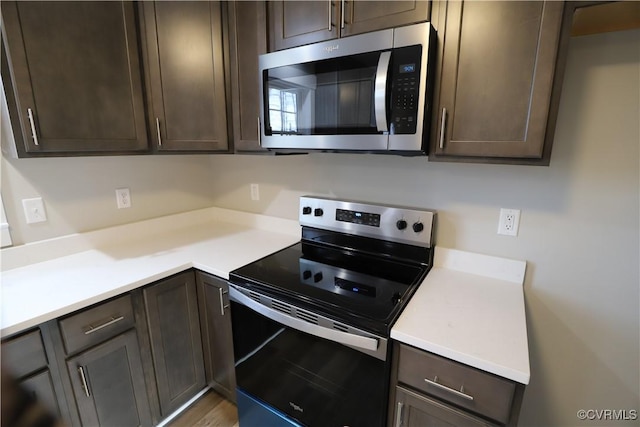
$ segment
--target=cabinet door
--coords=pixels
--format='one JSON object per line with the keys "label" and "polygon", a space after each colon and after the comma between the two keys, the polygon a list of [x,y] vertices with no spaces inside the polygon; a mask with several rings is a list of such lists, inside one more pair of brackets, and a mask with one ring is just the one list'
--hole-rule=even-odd
{"label": "cabinet door", "polygon": [[50,372],[48,369],[37,374],[22,380],[20,384],[26,391],[34,396],[36,400],[40,401],[51,413],[59,417],[62,415],[57,400]]}
{"label": "cabinet door", "polygon": [[269,45],[270,51],[278,50],[336,38],[339,36],[339,9],[340,1],[328,0],[320,1],[268,1],[269,37]]}
{"label": "cabinet door", "polygon": [[76,1],[62,2],[16,2],[2,1],[2,7],[6,52],[11,69],[8,76],[3,75],[6,90],[14,91],[7,99],[15,100],[16,106],[10,109],[13,128],[19,128],[15,135],[23,134],[23,141],[16,141],[18,155],[23,156],[60,154],[140,151],[148,148],[140,67],[138,57],[138,43],[133,2],[80,2]]}
{"label": "cabinet door", "polygon": [[228,2],[229,12],[231,75],[231,102],[233,110],[233,130],[234,148],[236,152],[246,152],[269,151],[260,147],[258,128],[260,119],[259,114],[260,96],[258,68],[258,56],[267,52],[266,15],[266,6],[264,1]]}
{"label": "cabinet door", "polygon": [[434,117],[435,123],[430,154],[435,160],[440,156],[454,156],[492,158],[518,158],[540,160],[545,153],[545,144],[551,144],[554,130],[547,127],[563,16],[563,2],[513,1],[463,1],[459,2],[438,2],[439,13],[434,21],[437,27],[439,43],[443,46],[441,66],[439,70]]}
{"label": "cabinet door", "polygon": [[448,406],[428,397],[400,387],[396,387],[396,399],[394,419],[395,421],[394,427],[437,427],[435,426],[485,427],[492,426],[493,424],[473,416],[453,407]]}
{"label": "cabinet door", "polygon": [[343,0],[344,2],[342,22],[345,24],[341,25],[341,37],[396,27],[429,20],[431,2],[422,0],[406,1],[363,1]]}
{"label": "cabinet door", "polygon": [[151,137],[158,151],[224,151],[228,150],[226,106],[223,59],[221,10],[219,2],[185,1],[162,1],[158,2],[143,2],[146,40],[146,58],[148,63],[151,104],[149,122]]}
{"label": "cabinet door", "polygon": [[229,309],[228,286],[227,282],[214,276],[198,272],[197,278],[205,359],[205,367],[210,385],[230,400],[236,402],[236,395],[235,391],[236,385],[231,320],[231,315]]}
{"label": "cabinet door", "polygon": [[162,416],[167,416],[203,389],[206,385],[205,378],[195,279],[193,270],[176,275],[144,289],[143,293],[146,307],[148,324],[153,359]]}
{"label": "cabinet door", "polygon": [[138,344],[135,331],[131,330],[125,333],[94,347],[67,361],[67,365],[81,420],[83,425],[92,426],[144,426],[151,425],[150,409],[146,392]]}

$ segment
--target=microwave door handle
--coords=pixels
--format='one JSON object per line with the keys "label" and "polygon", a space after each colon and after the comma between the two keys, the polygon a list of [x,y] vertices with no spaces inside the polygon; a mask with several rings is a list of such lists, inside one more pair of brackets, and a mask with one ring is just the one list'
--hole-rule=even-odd
{"label": "microwave door handle", "polygon": [[379,344],[377,339],[353,334],[323,327],[282,313],[264,305],[263,305],[243,294],[232,286],[229,286],[229,298],[234,301],[246,306],[251,309],[274,321],[297,330],[319,337],[343,344],[348,345],[366,350],[377,351]]}
{"label": "microwave door handle", "polygon": [[379,132],[388,132],[389,130],[387,116],[386,96],[387,86],[387,80],[391,56],[391,51],[385,51],[380,54],[375,78],[374,99],[376,125]]}

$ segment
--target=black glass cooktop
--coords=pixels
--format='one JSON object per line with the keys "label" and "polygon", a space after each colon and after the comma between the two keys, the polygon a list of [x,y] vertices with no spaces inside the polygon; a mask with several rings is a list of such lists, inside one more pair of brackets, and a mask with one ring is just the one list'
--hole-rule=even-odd
{"label": "black glass cooktop", "polygon": [[342,248],[332,248],[303,241],[238,269],[230,273],[230,281],[243,287],[253,289],[362,329],[387,336],[392,324],[427,272],[427,266],[356,252]]}

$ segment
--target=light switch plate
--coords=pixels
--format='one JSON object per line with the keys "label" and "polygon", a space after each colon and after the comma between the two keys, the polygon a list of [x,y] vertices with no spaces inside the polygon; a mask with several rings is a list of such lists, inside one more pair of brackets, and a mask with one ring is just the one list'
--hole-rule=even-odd
{"label": "light switch plate", "polygon": [[46,212],[45,211],[43,201],[41,197],[36,197],[38,198],[24,199],[22,201],[26,222],[29,224],[44,222],[47,220]]}

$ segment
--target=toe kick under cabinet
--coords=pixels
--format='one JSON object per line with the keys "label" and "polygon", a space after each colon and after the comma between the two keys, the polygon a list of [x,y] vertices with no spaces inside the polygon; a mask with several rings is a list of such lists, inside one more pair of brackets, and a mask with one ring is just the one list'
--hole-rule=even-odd
{"label": "toe kick under cabinet", "polygon": [[447,425],[454,426],[516,426],[524,389],[524,385],[512,381],[410,346],[396,342],[394,346],[394,365],[390,391],[389,425],[395,427],[423,427]]}

